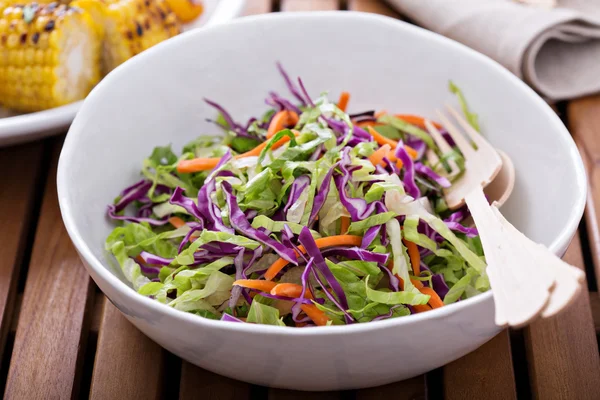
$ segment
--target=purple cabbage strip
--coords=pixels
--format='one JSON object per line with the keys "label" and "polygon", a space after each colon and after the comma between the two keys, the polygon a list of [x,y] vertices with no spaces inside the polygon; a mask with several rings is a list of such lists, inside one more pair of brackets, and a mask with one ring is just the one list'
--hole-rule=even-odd
{"label": "purple cabbage strip", "polygon": [[245,212],[246,217],[249,221],[250,220],[254,218],[258,215],[258,211],[254,209],[247,209]]}
{"label": "purple cabbage strip", "polygon": [[325,176],[313,200],[313,206],[309,220],[309,225],[313,223],[315,219],[326,200],[329,192],[331,183],[331,179],[337,164],[334,164],[330,169]]}
{"label": "purple cabbage strip", "polygon": [[307,104],[305,100],[302,96],[289,77],[289,76],[282,66],[280,62],[277,62],[277,67],[280,73],[283,77],[289,90],[301,103],[304,107]]}
{"label": "purple cabbage strip", "polygon": [[415,182],[415,173],[414,164],[412,158],[408,154],[404,147],[404,143],[400,140],[397,145],[395,154],[398,159],[402,161],[403,165],[404,173],[403,181],[407,194],[411,196],[416,199],[420,197],[420,191],[418,187]]}
{"label": "purple cabbage strip", "polygon": [[222,186],[226,199],[230,214],[229,217],[230,223],[236,230],[250,238],[258,241],[271,248],[284,259],[294,265],[298,265],[295,252],[293,250],[286,247],[262,232],[252,227],[239,207],[235,196],[232,191],[232,187],[230,183],[223,181]]}
{"label": "purple cabbage strip", "polygon": [[346,192],[346,187],[351,177],[351,169],[347,169],[346,167],[350,162],[348,154],[348,147],[342,151],[342,161],[338,164],[343,174],[333,177],[339,193],[340,201],[350,214],[353,221],[360,221],[371,215],[381,201],[376,201],[368,204],[363,198],[353,198],[348,196]]}
{"label": "purple cabbage strip", "polygon": [[443,188],[449,188],[451,185],[450,181],[445,177],[443,177],[434,172],[431,168],[421,163],[418,162],[414,164],[415,171],[425,176],[435,182]]}
{"label": "purple cabbage strip", "polygon": [[361,112],[359,113],[349,114],[349,117],[352,119],[356,119],[362,117],[374,117],[375,111],[376,110],[369,110],[367,111]]}
{"label": "purple cabbage strip", "polygon": [[469,214],[465,206],[457,211],[451,214],[448,218],[444,219],[444,222],[460,222],[466,218]]}
{"label": "purple cabbage strip", "polygon": [[221,320],[221,321],[236,322],[240,323],[244,323],[245,322],[229,314],[225,313],[223,313]]}
{"label": "purple cabbage strip", "polygon": [[310,182],[310,177],[307,175],[301,175],[295,179],[291,186],[288,200],[283,210],[285,214],[289,209],[299,198],[305,189],[309,186]]}
{"label": "purple cabbage strip", "polygon": [[333,131],[340,134],[341,135],[345,135],[348,129],[348,127],[344,122],[335,120],[335,119],[323,116],[322,117]]}
{"label": "purple cabbage strip", "polygon": [[449,288],[444,279],[442,274],[434,274],[432,277],[433,290],[439,295],[443,301],[445,297],[449,290]]}
{"label": "purple cabbage strip", "polygon": [[393,306],[392,306],[387,314],[380,315],[372,319],[372,321],[377,321],[387,319],[393,316],[393,311],[397,308],[401,306],[402,305],[395,305]]}
{"label": "purple cabbage strip", "polygon": [[298,77],[298,81],[302,94],[304,95],[307,100],[307,102],[311,107],[315,107],[315,105],[308,93],[300,77]]}
{"label": "purple cabbage strip", "polygon": [[167,266],[170,265],[173,260],[173,259],[164,258],[150,253],[145,251],[141,251],[139,255],[145,262],[146,263],[150,264]]}
{"label": "purple cabbage strip", "polygon": [[141,181],[125,189],[122,193],[124,193],[119,200],[114,206],[115,212],[119,212],[121,211],[134,201],[144,199],[147,195],[148,190],[152,187],[152,181]]}
{"label": "purple cabbage strip", "polygon": [[362,128],[358,126],[354,126],[353,129],[353,135],[358,138],[365,139],[362,141],[366,141],[369,142],[374,140],[372,136],[365,130]]}
{"label": "purple cabbage strip", "polygon": [[[306,267],[301,276],[302,292],[301,290],[300,298],[304,298],[307,289],[307,287],[315,299],[314,293],[311,289],[308,284],[308,278],[311,271],[313,267],[313,259],[311,258],[308,262]],[[306,317],[302,319],[299,319],[298,316],[302,310],[299,303],[295,303],[292,307],[292,319],[296,322],[300,323],[303,322],[310,321],[310,317]]]}
{"label": "purple cabbage strip", "polygon": [[369,228],[367,230],[364,235],[362,239],[361,246],[361,248],[366,249],[373,241],[378,235],[381,227],[381,225],[377,225]]}
{"label": "purple cabbage strip", "polygon": [[316,150],[312,153],[308,160],[309,161],[316,161],[320,158],[324,147],[322,143],[321,145],[317,146]]}
{"label": "purple cabbage strip", "polygon": [[397,165],[396,163],[390,161],[387,157],[383,157],[383,160],[387,165],[390,169],[393,174],[400,176],[400,170]]}
{"label": "purple cabbage strip", "polygon": [[[241,125],[235,122],[231,116],[222,106],[217,103],[207,99],[204,99],[205,102],[211,106],[217,109],[223,117],[226,122],[229,126],[229,129],[236,133],[237,136],[246,137],[255,139],[259,139],[258,138],[249,134]],[[214,121],[217,125],[222,126],[222,125],[217,123]],[[226,129],[228,128],[222,127]]]}
{"label": "purple cabbage strip", "polygon": [[139,217],[134,217],[122,215],[118,215],[115,210],[115,205],[109,205],[107,211],[108,215],[111,219],[127,221],[128,222],[142,223],[143,222],[149,223],[151,225],[160,226],[165,224],[169,221],[167,218],[160,220],[155,219],[151,218]]}
{"label": "purple cabbage strip", "polygon": [[381,265],[378,265],[381,270],[388,276],[390,290],[397,292],[400,290],[399,287],[399,279],[393,275],[391,271],[385,266]]}
{"label": "purple cabbage strip", "polygon": [[347,324],[350,324],[354,322],[353,317],[349,314],[335,297],[329,291],[325,289],[325,286],[323,282],[315,269],[313,267],[312,272],[313,276],[318,283],[323,289],[323,292],[330,301],[339,309],[344,313],[344,317]]}
{"label": "purple cabbage strip", "polygon": [[175,205],[179,206],[185,209],[189,213],[197,219],[203,221],[204,219],[200,209],[194,202],[193,200],[183,195],[184,189],[177,187],[170,198],[169,203]]}
{"label": "purple cabbage strip", "polygon": [[327,257],[334,256],[338,257],[342,257],[353,260],[358,260],[370,262],[375,262],[379,264],[387,264],[389,257],[387,254],[378,253],[369,251],[358,247],[330,247],[322,251],[323,256]]}
{"label": "purple cabbage strip", "polygon": [[454,231],[462,233],[468,236],[469,237],[474,237],[478,236],[478,233],[477,228],[473,227],[466,227],[457,222],[445,222],[446,226],[450,229]]}
{"label": "purple cabbage strip", "polygon": [[[330,298],[345,314],[347,323],[351,323],[353,320],[351,316],[345,311],[348,309],[348,304],[345,293],[340,285],[327,265],[320,250],[317,246],[308,228],[307,227],[303,227],[299,236],[299,240],[306,250],[306,254],[313,258],[314,266],[314,270],[313,272],[317,280],[320,281],[317,271],[321,273],[325,278],[328,284],[339,299],[339,306],[332,296]],[[326,295],[330,295],[328,291],[323,287]]]}
{"label": "purple cabbage strip", "polygon": [[405,144],[410,147],[417,151],[417,159],[420,160],[423,156],[426,150],[427,150],[427,146],[425,142],[423,140],[416,138],[412,138],[407,140]]}
{"label": "purple cabbage strip", "polygon": [[[236,271],[235,275],[235,279],[238,280],[243,278],[243,267],[244,269],[243,260],[245,251],[245,247],[240,247],[238,253],[234,259],[234,264]],[[230,308],[234,308],[236,305],[243,289],[241,286],[235,285],[231,290],[230,294],[229,305]]]}
{"label": "purple cabbage strip", "polygon": [[253,252],[253,254],[251,258],[248,263],[244,266],[242,273],[242,279],[247,279],[246,271],[253,266],[257,259],[261,257],[262,256],[263,248],[261,247],[257,247]]}
{"label": "purple cabbage strip", "polygon": [[132,258],[140,268],[141,272],[148,275],[158,274],[159,273],[161,268],[160,267],[148,266],[138,262],[134,259]]}
{"label": "purple cabbage strip", "polygon": [[277,93],[273,91],[272,91],[268,93],[271,97],[271,98],[276,104],[280,106],[281,110],[287,110],[292,111],[298,114],[298,115],[302,113],[302,111],[296,106],[288,100],[282,97]]}

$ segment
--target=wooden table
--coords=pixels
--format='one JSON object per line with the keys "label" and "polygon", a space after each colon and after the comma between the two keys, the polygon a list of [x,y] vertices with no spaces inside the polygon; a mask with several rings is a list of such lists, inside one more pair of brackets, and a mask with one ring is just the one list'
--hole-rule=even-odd
{"label": "wooden table", "polygon": [[[522,330],[503,332],[476,351],[444,367],[419,377],[377,388],[337,393],[303,393],[265,388],[231,380],[198,368],[165,351],[138,331],[108,302],[89,277],[77,256],[62,223],[58,207],[55,178],[57,162],[63,137],[0,150],[0,317],[0,392],[8,399],[62,399],[73,398],[114,399],[231,399],[264,398],[275,399],[314,398],[375,399],[389,397],[395,399],[471,399],[480,398],[504,400],[517,398],[562,399],[600,399],[600,364],[597,340],[600,332],[600,301],[597,284],[600,277],[600,234],[597,210],[600,203],[600,95],[557,105],[556,109],[572,133],[580,149],[588,171],[590,188],[585,216],[565,257],[567,261],[585,270],[588,278],[587,290],[568,311],[548,320],[539,321]],[[399,16],[378,0],[249,0],[248,14],[337,8]]]}

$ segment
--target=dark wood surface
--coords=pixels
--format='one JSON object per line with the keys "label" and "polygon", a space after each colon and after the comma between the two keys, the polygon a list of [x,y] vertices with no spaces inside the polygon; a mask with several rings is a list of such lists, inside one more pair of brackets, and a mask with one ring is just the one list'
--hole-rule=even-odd
{"label": "dark wood surface", "polygon": [[[597,209],[600,201],[600,95],[561,104],[556,108],[575,138],[584,159],[590,182],[590,192],[582,224],[565,257],[571,263],[587,271],[588,289],[568,311],[548,320],[539,321],[522,330],[504,331],[476,351],[437,370],[415,378],[375,388],[344,392],[308,393],[264,388],[221,377],[185,362],[161,348],[134,328],[99,291],[85,271],[62,224],[56,194],[55,173],[62,137],[0,150],[0,169],[4,172],[0,187],[0,390],[6,399],[176,399],[381,399],[523,399],[597,399],[600,386],[600,361],[597,342],[600,331],[600,302],[597,285],[600,274],[600,233]],[[400,18],[391,8],[379,0],[248,0],[247,14],[340,9],[371,12]]]}

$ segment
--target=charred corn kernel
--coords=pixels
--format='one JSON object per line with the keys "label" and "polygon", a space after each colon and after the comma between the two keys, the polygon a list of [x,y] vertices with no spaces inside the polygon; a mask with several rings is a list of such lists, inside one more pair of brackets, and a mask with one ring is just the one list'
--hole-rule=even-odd
{"label": "charred corn kernel", "polygon": [[182,22],[190,22],[194,20],[202,14],[203,10],[203,3],[199,0],[166,0],[171,9]]}
{"label": "charred corn kernel", "polygon": [[102,60],[102,72],[106,74],[125,61],[155,44],[178,34],[181,29],[180,21],[169,7],[165,0],[75,0],[74,5],[84,9],[93,15],[94,20],[101,20],[104,33],[104,38]]}
{"label": "charred corn kernel", "polygon": [[84,98],[100,79],[100,54],[101,38],[97,33],[90,14],[81,9],[58,3],[43,4],[39,2],[26,5],[0,6],[3,10],[0,14],[0,105],[20,111],[35,111],[67,104]]}

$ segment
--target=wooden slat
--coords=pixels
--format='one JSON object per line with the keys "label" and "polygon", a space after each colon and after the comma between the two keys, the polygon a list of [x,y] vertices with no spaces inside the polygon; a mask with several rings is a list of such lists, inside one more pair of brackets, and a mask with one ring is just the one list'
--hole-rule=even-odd
{"label": "wooden slat", "polygon": [[348,9],[353,11],[357,11],[374,13],[389,16],[394,18],[401,19],[401,17],[396,11],[391,8],[382,0],[348,0]]}
{"label": "wooden slat", "polygon": [[490,341],[475,351],[451,363],[444,367],[444,392],[446,400],[479,398],[484,392],[487,400],[503,400],[516,399],[516,388],[511,356],[509,333],[506,329]]}
{"label": "wooden slat", "polygon": [[204,400],[238,400],[250,399],[250,385],[246,383],[227,378],[202,369],[184,361],[182,367],[180,392],[179,397],[180,400],[190,400],[202,398]]}
{"label": "wooden slat", "polygon": [[[600,361],[591,311],[588,291],[585,287],[583,292],[571,307],[553,318],[538,320],[525,329],[525,345],[527,349],[529,368],[533,395],[539,399],[555,398],[564,399],[597,399],[600,382]],[[569,263],[583,269],[583,258],[578,234],[576,235],[564,258]]]}
{"label": "wooden slat", "polygon": [[368,389],[363,389],[356,391],[356,400],[374,400],[383,399],[406,400],[413,400],[424,399],[426,395],[426,385],[424,375],[403,381]]}
{"label": "wooden slat", "polygon": [[100,326],[97,348],[90,393],[90,399],[157,399],[161,397],[163,381],[164,350],[129,323],[117,309],[108,300],[104,299],[104,311]]}
{"label": "wooden slat", "polygon": [[272,4],[274,0],[251,0],[246,2],[246,6],[244,11],[244,15],[254,15],[258,14],[269,13],[272,9]]}
{"label": "wooden slat", "polygon": [[600,96],[594,96],[570,102],[568,106],[568,114],[569,128],[580,150],[587,171],[589,182],[589,195],[585,215],[590,243],[595,269],[596,280],[600,282],[600,234],[599,229],[600,221],[598,211],[600,208],[600,139]]}
{"label": "wooden slat", "polygon": [[93,290],[89,277],[72,245],[62,222],[57,199],[55,175],[58,157],[62,140],[58,139],[54,141],[51,167],[48,172],[48,177],[33,248],[16,335],[5,392],[5,399],[65,399],[78,397],[78,380],[88,326],[85,316]]}
{"label": "wooden slat", "polygon": [[333,10],[338,10],[340,6],[340,2],[337,0],[281,0],[281,11],[289,12],[290,11],[300,11]]}
{"label": "wooden slat", "polygon": [[0,282],[0,361],[3,355],[7,334],[10,328],[15,309],[16,287],[30,225],[33,200],[36,193],[36,178],[40,169],[43,147],[41,143],[7,148],[0,151],[0,171],[2,171],[2,184],[0,188],[0,222]]}

